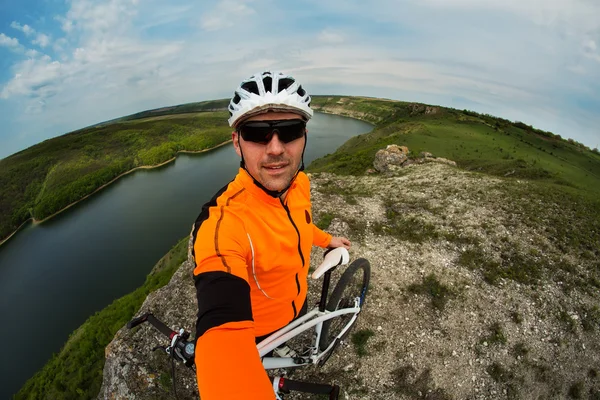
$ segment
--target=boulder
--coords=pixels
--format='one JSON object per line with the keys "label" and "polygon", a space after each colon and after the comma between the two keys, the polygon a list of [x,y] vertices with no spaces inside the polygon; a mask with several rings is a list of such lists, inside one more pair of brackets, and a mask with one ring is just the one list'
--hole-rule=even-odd
{"label": "boulder", "polygon": [[387,146],[386,149],[382,149],[377,152],[375,156],[375,159],[373,164],[375,169],[380,172],[388,172],[394,168],[390,166],[400,166],[407,161],[408,148],[404,146],[400,146],[393,144]]}

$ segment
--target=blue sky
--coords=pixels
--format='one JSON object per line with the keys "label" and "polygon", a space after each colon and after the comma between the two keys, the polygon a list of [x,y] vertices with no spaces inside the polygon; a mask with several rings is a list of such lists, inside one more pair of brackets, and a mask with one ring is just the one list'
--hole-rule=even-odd
{"label": "blue sky", "polygon": [[141,0],[0,0],[0,158],[50,138],[88,125],[151,108],[230,96],[242,78],[266,69],[282,70],[295,76],[311,94],[366,95],[470,109],[524,122],[578,141],[592,148],[600,146],[600,1],[590,0],[301,0],[293,2],[270,0],[169,1]]}

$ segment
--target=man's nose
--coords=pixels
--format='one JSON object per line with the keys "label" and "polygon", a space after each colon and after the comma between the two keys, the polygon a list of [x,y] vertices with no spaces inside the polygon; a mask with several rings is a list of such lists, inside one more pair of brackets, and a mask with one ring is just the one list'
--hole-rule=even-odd
{"label": "man's nose", "polygon": [[278,135],[275,131],[272,136],[270,141],[268,142],[266,146],[266,150],[267,154],[274,154],[272,155],[282,154],[284,151],[284,143],[280,141]]}

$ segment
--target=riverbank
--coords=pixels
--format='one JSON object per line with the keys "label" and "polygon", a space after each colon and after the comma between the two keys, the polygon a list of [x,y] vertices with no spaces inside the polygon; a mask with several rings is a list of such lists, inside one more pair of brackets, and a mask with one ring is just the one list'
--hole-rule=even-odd
{"label": "riverbank", "polygon": [[210,149],[231,139],[231,131],[226,122],[228,113],[224,111],[189,113],[113,122],[105,125],[89,127],[44,141],[20,152],[0,160],[0,241],[3,242],[25,222],[33,218],[40,221],[52,216],[92,193],[100,187],[132,169],[143,166],[156,166],[172,159],[180,150],[195,151]]}
{"label": "riverbank", "polygon": [[153,165],[138,166],[119,175],[107,183],[102,185],[86,196],[76,201],[47,217],[40,220],[37,220],[33,217],[24,222],[13,232],[7,237],[1,240],[0,241],[0,247],[22,229],[26,225],[31,222],[35,225],[37,225],[49,220],[88,198],[114,183],[121,178],[138,170],[145,169],[152,169],[159,168],[175,161],[179,154],[198,154],[211,151],[226,145],[232,143],[232,140],[228,140],[216,146],[210,148],[197,151],[183,150],[179,150],[173,158],[159,164]]}

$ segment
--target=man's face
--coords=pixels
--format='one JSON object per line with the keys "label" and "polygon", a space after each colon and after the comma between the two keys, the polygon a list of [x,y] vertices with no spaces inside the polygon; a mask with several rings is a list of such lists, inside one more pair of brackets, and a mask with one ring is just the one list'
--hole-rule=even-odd
{"label": "man's face", "polygon": [[[289,143],[283,143],[275,132],[267,145],[244,140],[235,130],[232,134],[233,143],[237,154],[241,157],[243,152],[244,162],[249,173],[265,187],[270,190],[281,191],[287,187],[299,168],[306,138],[304,136]],[[243,122],[258,121],[265,121],[303,119],[298,114],[287,112],[270,112],[251,117]]]}

